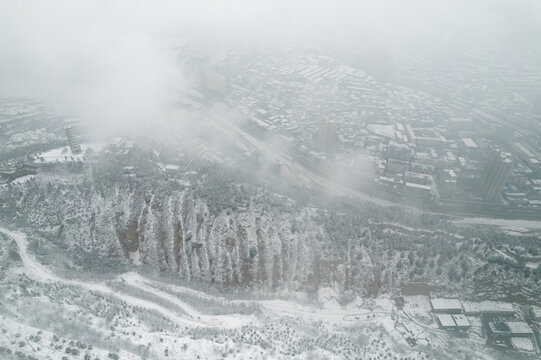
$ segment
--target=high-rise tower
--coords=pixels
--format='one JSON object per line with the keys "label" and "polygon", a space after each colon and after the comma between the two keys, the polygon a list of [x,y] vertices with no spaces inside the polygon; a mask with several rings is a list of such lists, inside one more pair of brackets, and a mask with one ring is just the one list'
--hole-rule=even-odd
{"label": "high-rise tower", "polygon": [[493,151],[490,155],[487,167],[481,179],[480,186],[480,190],[481,194],[485,200],[490,201],[498,199],[504,188],[505,184],[509,178],[512,168],[512,161],[508,158],[503,158],[501,153],[497,151]]}
{"label": "high-rise tower", "polygon": [[82,151],[79,143],[76,137],[72,127],[68,125],[68,126],[65,127],[65,130],[68,141],[72,154],[80,154]]}
{"label": "high-rise tower", "polygon": [[325,121],[320,123],[317,135],[317,147],[319,151],[329,152],[333,151],[336,144],[336,135],[335,124],[329,121]]}

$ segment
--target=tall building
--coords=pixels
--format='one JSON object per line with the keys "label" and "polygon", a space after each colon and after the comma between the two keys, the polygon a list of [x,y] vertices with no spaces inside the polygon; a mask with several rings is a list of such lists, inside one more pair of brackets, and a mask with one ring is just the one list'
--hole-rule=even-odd
{"label": "tall building", "polygon": [[335,123],[328,121],[324,122],[320,122],[317,137],[317,146],[318,150],[322,151],[327,152],[333,151],[335,146],[336,140],[336,136]]}
{"label": "tall building", "polygon": [[205,87],[213,92],[224,96],[227,92],[228,86],[228,82],[226,77],[218,73],[215,68],[211,67],[207,67],[203,73],[203,79]]}
{"label": "tall building", "polygon": [[80,154],[82,151],[79,143],[76,137],[72,127],[68,125],[68,126],[65,127],[65,130],[68,141],[72,154]]}
{"label": "tall building", "polygon": [[412,152],[410,148],[406,145],[404,144],[400,144],[392,140],[391,140],[388,145],[387,150],[387,157],[389,158],[401,160],[405,161],[409,161],[412,157]]}
{"label": "tall building", "polygon": [[483,198],[488,201],[496,200],[502,192],[506,183],[510,176],[512,168],[512,161],[508,158],[503,158],[501,153],[497,151],[493,151],[490,155],[487,167],[481,179],[480,186],[480,191]]}

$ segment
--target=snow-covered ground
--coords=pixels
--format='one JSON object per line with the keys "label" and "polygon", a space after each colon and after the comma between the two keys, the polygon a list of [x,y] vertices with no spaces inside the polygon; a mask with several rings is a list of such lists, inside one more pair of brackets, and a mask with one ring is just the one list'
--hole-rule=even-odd
{"label": "snow-covered ground", "polygon": [[[250,299],[231,300],[224,296],[215,295],[174,284],[151,279],[133,272],[128,272],[105,281],[95,282],[63,278],[37,260],[28,250],[28,242],[26,234],[0,227],[0,233],[8,237],[8,242],[2,241],[6,248],[12,239],[17,249],[19,266],[14,266],[7,275],[12,279],[7,282],[0,281],[4,293],[0,295],[0,332],[0,357],[21,352],[38,358],[55,359],[70,354],[74,356],[92,355],[92,358],[115,358],[116,354],[121,359],[149,358],[198,359],[232,358],[247,359],[330,359],[404,357],[411,359],[454,359],[469,353],[471,358],[502,359],[497,351],[485,346],[485,340],[474,334],[469,338],[460,339],[460,343],[436,325],[431,318],[428,298],[421,296],[406,297],[403,311],[396,308],[389,297],[370,299],[357,298],[346,306],[340,305],[338,293],[331,287],[321,288],[313,302],[300,303],[296,301],[277,299],[258,300]],[[407,339],[413,339],[418,344],[412,347]],[[521,342],[515,345],[526,350],[526,344]]]}
{"label": "snow-covered ground", "polygon": [[178,308],[192,319],[197,319],[197,322],[191,324],[197,326],[205,326],[222,328],[239,327],[252,323],[257,323],[257,318],[252,315],[206,315],[180,300],[179,298],[161,290],[155,286],[151,286],[154,282],[143,277],[135,273],[128,273],[119,277],[119,279],[124,281],[128,284],[140,289],[151,293],[158,297],[163,298],[178,306]]}
{"label": "snow-covered ground", "polygon": [[11,182],[13,184],[22,184],[26,182],[27,181],[34,179],[37,176],[35,175],[25,175],[27,176],[23,176],[16,179]]}
{"label": "snow-covered ground", "polygon": [[58,277],[28,254],[26,236],[22,233],[8,230],[0,227],[0,231],[14,239],[17,244],[26,275],[38,281],[45,282],[60,282],[66,285],[74,286],[78,286],[87,290],[100,293],[118,298],[134,306],[145,308],[149,310],[158,312],[174,320],[180,325],[218,327],[222,328],[235,327],[239,327],[251,322],[256,322],[255,318],[251,316],[214,316],[210,317],[205,315],[167,293],[147,285],[149,281],[136,274],[132,273],[125,274],[118,278],[121,281],[125,281],[129,284],[158,296],[166,299],[178,306],[188,317],[180,317],[174,312],[160,305],[136,297],[118,293],[105,284],[65,279]]}

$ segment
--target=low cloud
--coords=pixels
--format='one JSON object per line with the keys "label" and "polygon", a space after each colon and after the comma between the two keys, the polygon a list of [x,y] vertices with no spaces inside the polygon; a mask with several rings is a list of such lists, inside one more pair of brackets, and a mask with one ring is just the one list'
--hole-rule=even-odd
{"label": "low cloud", "polygon": [[0,5],[0,96],[23,96],[44,98],[70,108],[79,114],[88,128],[105,132],[118,132],[124,129],[143,129],[162,120],[177,120],[180,116],[172,110],[177,95],[191,85],[178,60],[187,42],[206,47],[217,54],[245,44],[317,43],[324,37],[334,38],[342,46],[355,46],[352,40],[360,38],[373,41],[388,49],[405,48],[424,43],[469,42],[481,43],[494,38],[506,45],[517,37],[534,39],[539,34],[540,2],[527,0],[511,1],[432,1],[424,0],[402,1],[393,0],[375,1],[289,1],[207,0],[199,2],[162,0],[154,1],[103,0],[85,1],[52,0],[48,1],[29,0],[25,1],[5,0]]}

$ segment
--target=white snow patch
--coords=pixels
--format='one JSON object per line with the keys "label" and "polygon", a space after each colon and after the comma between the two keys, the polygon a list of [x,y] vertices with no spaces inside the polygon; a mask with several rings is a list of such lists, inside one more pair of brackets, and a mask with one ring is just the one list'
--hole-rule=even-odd
{"label": "white snow patch", "polygon": [[322,307],[326,309],[340,309],[341,307],[337,300],[337,295],[335,290],[329,287],[323,287],[318,289],[318,300]]}
{"label": "white snow patch", "polygon": [[10,183],[15,184],[22,184],[30,180],[31,180],[37,176],[35,175],[27,175],[15,179]]}

